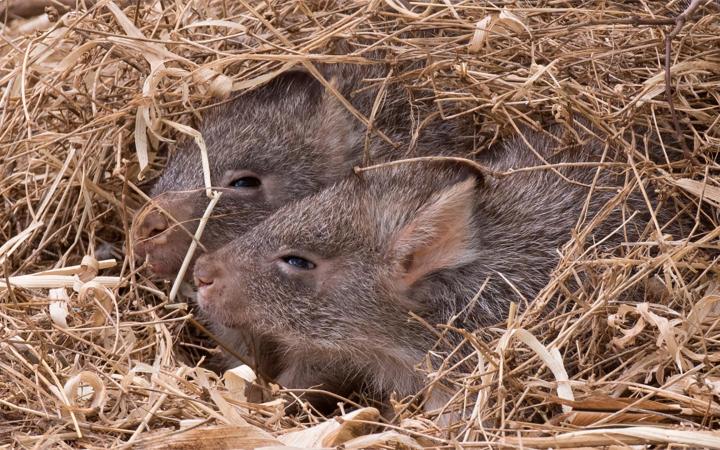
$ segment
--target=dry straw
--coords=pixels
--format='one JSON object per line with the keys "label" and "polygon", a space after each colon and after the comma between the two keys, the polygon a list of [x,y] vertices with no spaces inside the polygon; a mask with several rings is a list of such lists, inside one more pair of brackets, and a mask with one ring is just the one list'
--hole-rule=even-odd
{"label": "dry straw", "polygon": [[[207,448],[295,446],[516,447],[573,447],[652,443],[720,448],[720,433],[714,431],[720,417],[720,288],[718,280],[720,104],[720,12],[712,1],[585,2],[557,1],[526,2],[355,0],[171,0],[119,2],[100,0],[68,12],[53,1],[44,16],[13,21],[13,9],[3,11],[0,35],[0,264],[5,274],[0,299],[0,443],[18,447],[144,447]],[[656,190],[696,225],[670,237],[655,222],[642,242],[626,243],[618,253],[599,254],[588,234],[597,219],[581,220],[546,288],[527,306],[519,303],[505,324],[485,330],[459,330],[446,323],[438,331],[473,350],[462,362],[430,353],[427,363],[429,388],[448,390],[453,400],[436,414],[414,409],[407,399],[394,401],[397,417],[382,429],[370,426],[380,420],[375,409],[359,409],[340,421],[326,421],[304,405],[299,416],[286,416],[281,405],[299,392],[245,389],[243,376],[220,377],[195,364],[216,346],[195,328],[188,304],[168,301],[169,286],[154,284],[130,257],[126,242],[133,214],[145,200],[140,190],[161,170],[168,149],[178,139],[202,139],[191,128],[206,107],[233,92],[251,89],[296,65],[313,72],[319,62],[371,63],[378,53],[397,64],[391,79],[368,83],[403,82],[417,101],[434,102],[441,115],[469,114],[477,121],[478,149],[517,130],[518,125],[549,117],[561,122],[581,116],[627,156],[617,164],[626,170],[628,184]],[[662,138],[662,150],[684,154],[680,162],[651,162],[643,149]],[[334,42],[348,41],[352,54],[336,55]],[[452,412],[464,418],[452,427],[442,425]],[[422,69],[401,64],[408,60],[425,61]],[[265,403],[249,402],[251,391]]]}

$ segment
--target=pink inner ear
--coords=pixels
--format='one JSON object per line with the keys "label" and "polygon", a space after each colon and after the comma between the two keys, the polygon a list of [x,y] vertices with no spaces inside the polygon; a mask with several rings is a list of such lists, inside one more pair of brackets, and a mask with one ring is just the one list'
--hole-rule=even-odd
{"label": "pink inner ear", "polygon": [[474,197],[475,179],[469,179],[450,187],[429,201],[408,224],[402,228],[393,243],[395,254],[398,259],[401,272],[399,278],[407,288],[432,272],[459,266],[470,261],[474,255],[472,243],[472,217],[474,209]]}
{"label": "pink inner ear", "polygon": [[456,266],[464,259],[463,255],[466,251],[468,235],[466,227],[456,222],[455,226],[440,227],[437,234],[428,237],[429,242],[423,242],[421,246],[406,257],[407,264],[402,279],[406,286],[410,286],[425,276],[436,271]]}

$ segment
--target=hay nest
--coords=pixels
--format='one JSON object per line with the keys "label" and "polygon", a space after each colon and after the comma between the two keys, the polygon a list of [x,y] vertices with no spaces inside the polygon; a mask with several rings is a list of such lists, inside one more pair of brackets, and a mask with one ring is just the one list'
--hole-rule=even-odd
{"label": "hay nest", "polygon": [[[718,238],[720,118],[720,12],[713,2],[598,2],[511,2],[504,6],[474,0],[403,3],[397,1],[175,0],[117,2],[102,0],[90,7],[68,12],[54,1],[39,18],[13,20],[13,11],[4,11],[0,48],[0,125],[1,177],[0,265],[5,275],[0,292],[0,442],[15,447],[69,446],[86,447],[124,446],[194,448],[373,446],[521,446],[538,448],[649,443],[720,447],[720,434],[712,431],[720,417],[720,292],[717,263]],[[697,224],[683,236],[654,235],[628,246],[622,257],[598,254],[581,246],[584,226],[577,230],[545,291],[498,327],[478,331],[442,328],[442,333],[459,333],[474,350],[463,365],[451,366],[428,356],[429,384],[441,383],[455,393],[453,403],[466,418],[451,428],[439,425],[403,398],[394,403],[398,414],[393,423],[370,427],[380,421],[374,409],[359,409],[339,421],[320,417],[307,407],[297,416],[286,416],[282,406],[291,393],[255,404],[244,397],[250,375],[239,370],[221,377],[197,364],[216,347],[202,336],[182,295],[170,302],[168,285],[155,285],[127,254],[126,239],[134,211],[147,199],[141,189],[158,174],[171,143],[189,133],[204,109],[234,91],[250,90],[292,66],[337,61],[372,63],[368,55],[383,54],[389,62],[424,61],[423,67],[391,74],[421,101],[433,102],[442,114],[471,114],[486,144],[515,131],[521,122],[534,124],[544,116],[561,122],[578,115],[605,132],[610,142],[627,150],[628,184],[641,180]],[[637,127],[671,139],[664,142],[684,153],[681,162],[653,163],[624,138]],[[641,286],[649,302],[630,301],[623,294]],[[336,41],[350,42],[351,55],[333,55]]]}

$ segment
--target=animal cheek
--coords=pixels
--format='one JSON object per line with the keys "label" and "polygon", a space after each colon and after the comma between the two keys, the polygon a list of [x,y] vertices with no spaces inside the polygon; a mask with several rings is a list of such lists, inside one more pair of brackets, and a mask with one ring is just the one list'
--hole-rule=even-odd
{"label": "animal cheek", "polygon": [[167,279],[174,279],[179,270],[189,246],[190,240],[179,233],[170,232],[159,242],[153,239],[143,242],[136,243],[134,249],[136,256],[146,260],[150,269],[155,276]]}
{"label": "animal cheek", "polygon": [[211,321],[229,327],[236,327],[248,323],[248,308],[244,301],[244,293],[239,292],[234,286],[226,284],[222,281],[216,281],[212,286],[203,286],[198,289],[197,300],[198,305]]}

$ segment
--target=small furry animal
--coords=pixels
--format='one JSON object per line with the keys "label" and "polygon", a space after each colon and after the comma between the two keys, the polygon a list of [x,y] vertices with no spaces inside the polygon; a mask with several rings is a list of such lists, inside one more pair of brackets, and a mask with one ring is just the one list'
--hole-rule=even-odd
{"label": "small furry animal", "polygon": [[[495,171],[558,163],[555,169],[521,170],[504,177],[480,176],[463,166],[423,162],[407,163],[376,169],[344,180],[319,193],[286,206],[247,233],[197,261],[194,275],[198,290],[198,305],[211,321],[233,329],[244,329],[277,342],[276,353],[281,355],[277,381],[290,388],[320,387],[341,394],[358,388],[383,401],[394,391],[402,397],[420,390],[424,381],[414,368],[437,338],[419,321],[408,320],[410,311],[431,324],[446,323],[458,314],[455,325],[472,331],[503,320],[512,301],[532,300],[546,284],[558,261],[558,249],[567,242],[586,205],[588,221],[599,214],[605,216],[591,237],[606,247],[637,239],[645,231],[653,232],[648,206],[636,189],[616,208],[603,209],[626,183],[625,174],[613,167],[587,166],[576,162],[600,162],[604,145],[587,134],[585,145],[563,146],[556,133],[523,132],[524,136],[489,149],[478,161]],[[460,314],[479,292],[475,305]]]}
{"label": "small furry animal", "polygon": [[[400,86],[388,84],[379,110],[371,114],[381,88],[377,86],[361,89],[365,78],[381,78],[387,74],[385,64],[375,66],[335,65],[322,66],[324,77],[366,117],[374,116],[373,129],[381,131],[397,148],[354,117],[340,101],[310,74],[299,71],[284,73],[262,87],[215,108],[207,115],[200,129],[207,146],[213,187],[224,192],[203,234],[198,253],[215,250],[246,231],[285,204],[316,192],[349,175],[353,167],[365,161],[384,161],[394,158],[443,153],[437,149],[449,149],[452,154],[462,156],[472,151],[472,133],[463,129],[464,120],[447,121],[430,118],[420,126],[414,121],[427,117],[430,112],[411,109],[408,94]],[[204,189],[200,152],[194,142],[189,142],[170,155],[166,168],[151,191],[152,200],[135,217],[132,239],[136,255],[147,260],[152,271],[159,277],[171,279],[175,277],[208,202]]]}

